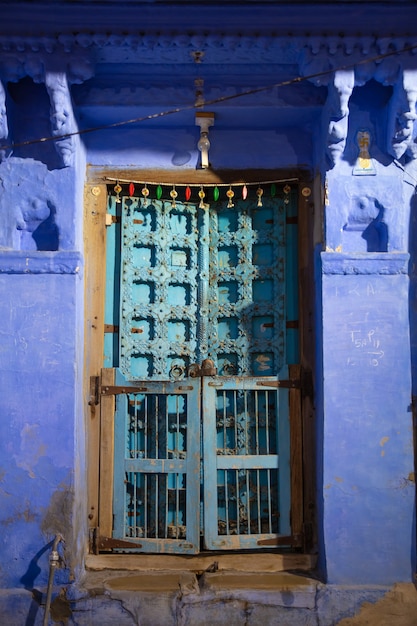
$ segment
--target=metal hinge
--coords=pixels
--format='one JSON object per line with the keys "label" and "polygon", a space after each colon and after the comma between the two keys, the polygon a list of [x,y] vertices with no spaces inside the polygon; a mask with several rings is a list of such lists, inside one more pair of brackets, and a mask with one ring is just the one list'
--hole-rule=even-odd
{"label": "metal hinge", "polygon": [[129,394],[141,393],[149,391],[148,387],[143,386],[139,387],[127,386],[106,386],[101,387],[101,395],[108,396],[112,395]]}
{"label": "metal hinge", "polygon": [[256,385],[261,386],[277,388],[301,389],[301,383],[300,379],[283,379],[285,380],[262,381],[257,381]]}
{"label": "metal hinge", "polygon": [[277,388],[300,389],[303,396],[313,398],[313,384],[312,373],[310,369],[301,368],[300,373],[300,377],[279,380],[267,381],[258,381],[256,385],[261,386]]}
{"label": "metal hinge", "polygon": [[139,543],[116,539],[100,536],[100,530],[98,527],[90,529],[89,544],[90,542],[90,552],[94,554],[99,554],[100,550],[107,550],[128,548],[133,549],[137,549],[142,547],[142,544]]}
{"label": "metal hinge", "polygon": [[264,546],[284,546],[301,547],[303,544],[303,538],[302,534],[296,534],[289,536],[280,536],[272,538],[265,539],[261,539],[257,541],[257,545]]}
{"label": "metal hinge", "polygon": [[103,550],[121,549],[122,548],[138,549],[142,547],[142,544],[139,543],[105,537],[99,536],[97,540],[97,547],[98,551]]}

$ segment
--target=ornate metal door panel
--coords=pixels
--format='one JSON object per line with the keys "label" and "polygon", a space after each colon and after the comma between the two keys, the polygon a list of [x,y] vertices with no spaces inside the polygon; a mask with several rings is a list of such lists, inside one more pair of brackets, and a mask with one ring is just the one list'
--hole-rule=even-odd
{"label": "ornate metal door panel", "polygon": [[260,541],[290,535],[290,440],[288,410],[288,390],[275,388],[271,378],[220,378],[204,379],[203,396],[205,472],[204,476],[205,546],[212,549],[255,548],[261,545]]}
{"label": "ornate metal door panel", "polygon": [[199,381],[191,381],[187,384],[175,382],[157,383],[150,381],[130,388],[123,379],[123,387],[117,386],[115,422],[114,507],[114,537],[132,543],[131,548],[135,550],[135,543],[142,552],[171,552],[194,553],[199,550],[199,538],[200,522],[195,502],[199,500],[200,484],[200,386]]}
{"label": "ornate metal door panel", "polygon": [[[279,388],[277,380],[286,372],[287,355],[297,353],[295,325],[288,323],[287,311],[296,312],[294,293],[287,267],[294,271],[295,252],[286,245],[286,218],[296,203],[296,195],[287,187],[274,199],[263,201],[215,202],[211,206],[190,202],[122,196],[109,198],[113,232],[109,234],[108,250],[117,259],[118,233],[120,228],[120,262],[110,261],[106,326],[119,332],[119,343],[107,337],[105,363],[117,367],[114,463],[114,538],[136,544],[141,551],[197,552],[201,527],[206,548],[254,548],[272,537],[290,534],[290,486],[288,390]],[[202,480],[204,522],[200,527],[200,476]],[[200,450],[201,423],[204,445]]]}

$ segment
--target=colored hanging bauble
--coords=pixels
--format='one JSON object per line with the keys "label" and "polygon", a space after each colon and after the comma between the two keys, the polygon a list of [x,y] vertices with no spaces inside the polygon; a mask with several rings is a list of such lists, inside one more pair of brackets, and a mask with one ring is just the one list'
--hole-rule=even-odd
{"label": "colored hanging bauble", "polygon": [[176,207],[176,199],[178,195],[177,191],[175,189],[175,185],[172,190],[170,192],[170,196],[172,200],[171,205],[172,209]]}
{"label": "colored hanging bauble", "polygon": [[272,183],[270,193],[271,193],[271,197],[274,198],[276,194],[276,187],[275,183]]}
{"label": "colored hanging bauble", "polygon": [[200,199],[199,209],[200,208],[205,208],[204,200],[205,196],[205,193],[202,186],[201,187],[199,193],[198,191],[198,195]]}
{"label": "colored hanging bauble", "polygon": [[284,186],[283,190],[285,195],[284,202],[285,204],[289,204],[289,194],[291,190],[291,188],[288,184]]}
{"label": "colored hanging bauble", "polygon": [[228,191],[226,193],[227,198],[228,196],[228,201],[227,208],[231,208],[235,206],[234,205],[232,201],[235,194],[234,193],[231,187],[230,187]]}
{"label": "colored hanging bauble", "polygon": [[116,203],[120,203],[121,202],[120,195],[119,195],[122,190],[122,188],[118,182],[117,182],[114,188],[114,190],[116,193]]}
{"label": "colored hanging bauble", "polygon": [[242,199],[245,200],[247,199],[248,191],[247,187],[245,184],[242,189]]}
{"label": "colored hanging bauble", "polygon": [[217,186],[215,186],[213,192],[213,198],[215,202],[217,202],[219,198],[219,190]]}
{"label": "colored hanging bauble", "polygon": [[143,202],[143,206],[145,207],[148,205],[148,201],[149,191],[146,184],[144,184],[146,185],[142,188],[141,193],[144,199]]}
{"label": "colored hanging bauble", "polygon": [[129,186],[129,195],[131,198],[134,194],[135,190],[135,185],[132,183],[130,183]]}
{"label": "colored hanging bauble", "polygon": [[187,202],[190,200],[191,196],[191,189],[188,185],[185,190],[185,198]]}
{"label": "colored hanging bauble", "polygon": [[262,201],[263,189],[259,187],[258,188],[256,192],[258,199],[257,205],[258,207],[262,207],[263,206]]}
{"label": "colored hanging bauble", "polygon": [[161,185],[158,185],[156,189],[156,197],[159,201],[161,199],[162,195],[162,189]]}

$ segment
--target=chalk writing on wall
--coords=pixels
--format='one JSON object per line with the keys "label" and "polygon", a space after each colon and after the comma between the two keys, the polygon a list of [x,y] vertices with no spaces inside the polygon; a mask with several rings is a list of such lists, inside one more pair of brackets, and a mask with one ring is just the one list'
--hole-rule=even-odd
{"label": "chalk writing on wall", "polygon": [[[360,363],[362,365],[367,364],[373,367],[378,367],[381,361],[384,357],[384,352],[381,348],[381,342],[377,328],[366,328],[356,328],[348,330],[354,353],[347,358],[347,365],[354,366]],[[357,322],[358,326],[362,324],[361,322]]]}

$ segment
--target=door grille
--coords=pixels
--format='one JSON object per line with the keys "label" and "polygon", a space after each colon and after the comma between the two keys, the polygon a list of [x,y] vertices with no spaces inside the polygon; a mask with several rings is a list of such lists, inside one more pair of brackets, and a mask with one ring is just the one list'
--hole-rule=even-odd
{"label": "door grille", "polygon": [[194,551],[198,549],[199,520],[193,509],[195,501],[199,496],[199,423],[189,417],[199,413],[199,383],[187,385],[185,392],[178,383],[154,383],[146,382],[147,392],[129,393],[127,384],[126,392],[116,395],[115,458],[114,525],[114,536],[124,539],[137,540],[144,551],[164,551],[174,542],[178,551]]}

